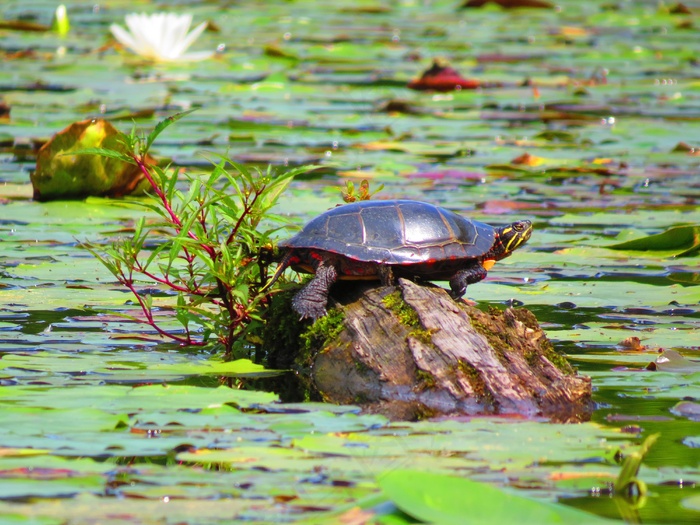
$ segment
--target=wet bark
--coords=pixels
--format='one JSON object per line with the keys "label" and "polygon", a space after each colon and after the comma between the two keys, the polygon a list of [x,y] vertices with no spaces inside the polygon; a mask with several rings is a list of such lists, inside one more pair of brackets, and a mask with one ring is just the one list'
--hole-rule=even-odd
{"label": "wet bark", "polygon": [[557,421],[580,421],[588,419],[592,408],[590,379],[577,374],[564,357],[555,351],[532,313],[523,308],[487,313],[463,303],[452,300],[442,288],[419,285],[400,278],[398,287],[349,287],[334,296],[343,314],[334,332],[304,358],[309,360],[313,386],[326,401],[347,404],[358,404],[368,411],[383,413],[394,419],[411,419],[441,415],[516,414],[528,417],[542,417]]}

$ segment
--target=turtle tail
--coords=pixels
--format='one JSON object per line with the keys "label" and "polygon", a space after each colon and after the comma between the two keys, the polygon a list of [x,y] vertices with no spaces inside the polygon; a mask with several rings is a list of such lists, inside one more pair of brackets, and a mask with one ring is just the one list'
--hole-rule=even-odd
{"label": "turtle tail", "polygon": [[268,290],[279,278],[285,270],[289,267],[291,259],[292,259],[293,251],[289,250],[278,264],[278,266],[275,272],[270,279],[260,290],[260,292],[264,292]]}

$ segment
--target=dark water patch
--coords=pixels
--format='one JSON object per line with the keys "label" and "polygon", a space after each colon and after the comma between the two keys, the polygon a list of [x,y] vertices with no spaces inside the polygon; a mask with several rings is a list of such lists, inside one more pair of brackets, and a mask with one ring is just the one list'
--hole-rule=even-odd
{"label": "dark water patch", "polygon": [[584,323],[590,319],[610,314],[613,308],[586,308],[577,306],[575,303],[561,303],[558,305],[528,305],[528,309],[532,311],[540,322],[555,324],[558,326],[566,328],[574,328],[580,323]]}
{"label": "dark water patch", "polygon": [[609,495],[605,486],[591,486],[589,495],[580,497],[568,498],[560,498],[560,503],[584,510],[611,519],[623,520],[628,523],[636,523],[693,525],[700,522],[700,512],[683,507],[682,501],[700,494],[700,488],[694,484],[690,485],[682,484],[671,485],[667,484],[648,484],[649,495],[646,501],[639,505],[630,504],[622,500],[617,500]]}
{"label": "dark water patch", "polygon": [[72,86],[66,86],[58,84],[51,84],[39,82],[34,83],[22,84],[0,84],[0,92],[11,92],[15,91],[24,92],[42,92],[63,93],[74,92],[79,88]]}
{"label": "dark water patch", "polygon": [[[601,387],[594,390],[594,401],[605,405],[593,414],[592,421],[621,428],[629,424],[638,416],[642,436],[660,433],[659,440],[645,458],[645,464],[651,467],[684,467],[697,465],[700,461],[700,449],[693,449],[683,444],[685,439],[699,435],[697,423],[677,416],[672,426],[665,417],[673,417],[672,409],[679,400],[656,397],[653,391],[642,397],[639,396],[639,387],[632,386],[629,391],[634,395],[625,395],[625,390]],[[658,373],[656,372],[631,372],[630,374]]]}
{"label": "dark water patch", "polygon": [[63,322],[74,316],[86,315],[86,311],[72,308],[58,308],[54,310],[28,310],[24,313],[24,317],[16,321],[19,326],[21,331],[26,334],[39,334],[46,331],[54,323],[58,323]]}

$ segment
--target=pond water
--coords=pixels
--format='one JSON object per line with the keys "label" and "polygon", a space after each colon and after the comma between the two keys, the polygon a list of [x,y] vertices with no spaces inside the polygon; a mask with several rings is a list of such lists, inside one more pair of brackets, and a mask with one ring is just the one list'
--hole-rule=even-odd
{"label": "pond water", "polygon": [[[168,522],[191,523],[302,521],[344,512],[378,492],[376,479],[383,472],[407,467],[459,474],[541,500],[556,500],[606,517],[644,523],[697,523],[700,519],[700,364],[700,279],[697,233],[650,251],[611,249],[606,246],[687,225],[700,225],[700,115],[700,5],[684,8],[651,1],[559,1],[555,9],[460,9],[455,1],[341,1],[322,6],[307,0],[262,3],[111,1],[66,3],[72,29],[64,37],[48,30],[56,1],[9,1],[0,6],[0,101],[10,108],[0,124],[0,515],[8,523]],[[344,181],[368,179],[384,198],[424,199],[494,225],[529,218],[536,228],[528,245],[496,266],[487,280],[469,288],[467,296],[481,306],[520,304],[532,309],[554,343],[593,383],[597,408],[590,423],[571,425],[492,419],[391,424],[379,416],[359,415],[355,409],[311,403],[280,406],[274,393],[219,388],[215,377],[227,374],[217,355],[161,343],[154,333],[119,316],[136,311],[130,297],[101,265],[78,245],[85,241],[105,243],[131,228],[143,209],[116,199],[34,203],[29,179],[38,146],[72,122],[102,116],[127,132],[133,120],[143,130],[179,110],[199,109],[167,130],[157,142],[153,153],[191,171],[207,171],[212,152],[255,166],[317,164],[323,168],[296,180],[277,208],[299,223],[339,202]],[[163,9],[192,13],[195,23],[210,22],[192,50],[219,50],[208,61],[155,65],[115,46],[107,28],[130,12]],[[653,433],[661,434],[638,474],[649,487],[648,498],[633,506],[607,494],[625,456]],[[437,58],[446,60],[465,77],[479,80],[485,87],[441,93],[413,91],[405,87]],[[678,352],[664,369],[645,370],[663,351]],[[634,335],[642,342],[635,350],[620,344]]]}

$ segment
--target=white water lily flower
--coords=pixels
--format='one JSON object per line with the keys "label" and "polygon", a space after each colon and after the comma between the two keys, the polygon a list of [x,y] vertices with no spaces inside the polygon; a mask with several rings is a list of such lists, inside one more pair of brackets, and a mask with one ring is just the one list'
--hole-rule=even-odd
{"label": "white water lily flower", "polygon": [[188,14],[179,15],[172,13],[155,13],[150,15],[143,13],[131,13],[124,18],[129,31],[116,24],[110,25],[110,30],[118,41],[136,53],[151,60],[164,62],[177,61],[197,61],[206,59],[212,56],[214,52],[204,52],[184,53],[199,36],[208,25],[205,21],[188,33],[192,20],[192,16]]}

